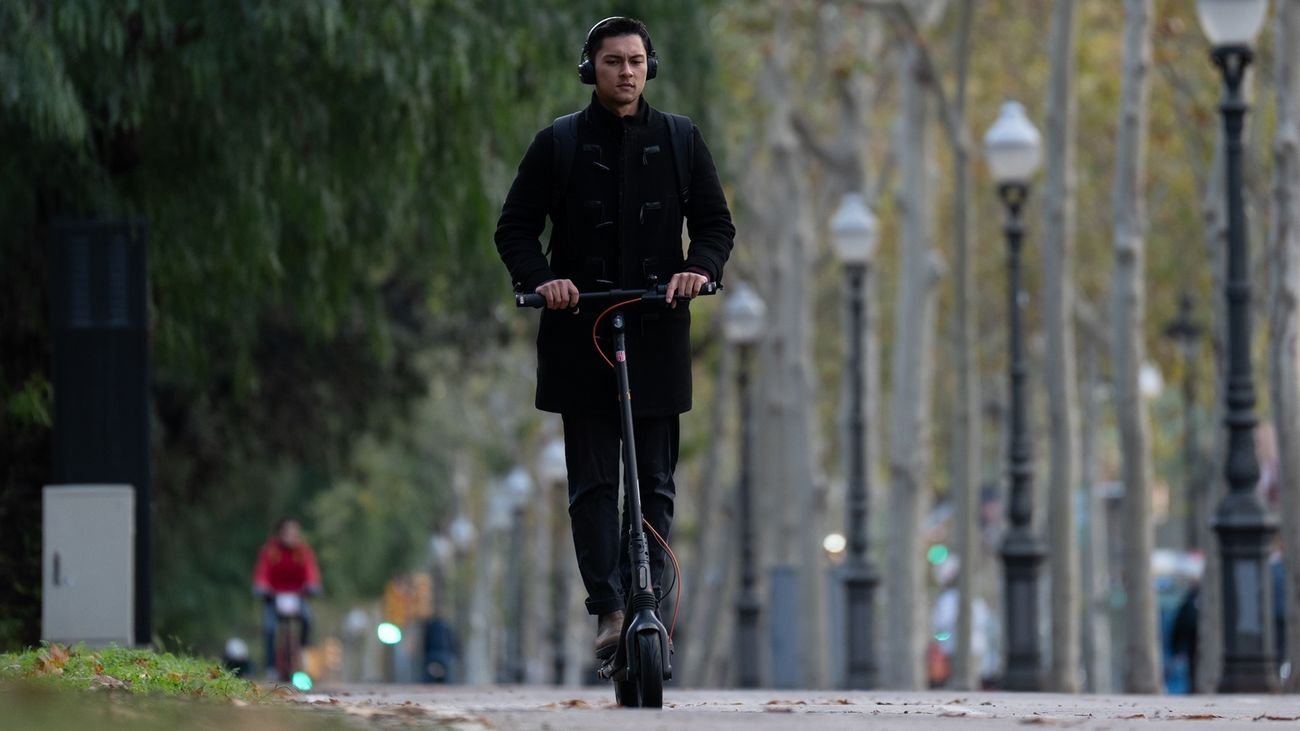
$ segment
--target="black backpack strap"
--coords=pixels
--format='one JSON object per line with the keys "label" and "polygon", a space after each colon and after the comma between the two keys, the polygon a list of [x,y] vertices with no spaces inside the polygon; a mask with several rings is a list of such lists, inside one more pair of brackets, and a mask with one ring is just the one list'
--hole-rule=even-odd
{"label": "black backpack strap", "polygon": [[693,129],[693,123],[688,116],[671,113],[663,113],[669,129],[671,142],[673,149],[677,177],[680,189],[679,197],[683,208],[689,203],[692,174],[692,165],[694,154],[693,144],[694,140]]}
{"label": "black backpack strap", "polygon": [[[562,208],[576,154],[578,118],[581,111],[556,118],[552,126],[553,140],[553,185],[550,212],[554,223],[557,211]],[[544,255],[550,256],[549,243]]]}
{"label": "black backpack strap", "polygon": [[555,118],[552,129],[554,160],[553,164],[554,182],[552,193],[552,212],[559,210],[562,204],[576,155],[578,119],[581,111]]}

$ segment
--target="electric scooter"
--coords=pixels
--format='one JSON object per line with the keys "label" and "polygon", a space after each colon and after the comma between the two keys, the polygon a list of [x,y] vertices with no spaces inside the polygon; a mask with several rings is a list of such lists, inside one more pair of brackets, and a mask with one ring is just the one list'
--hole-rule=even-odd
{"label": "electric scooter", "polygon": [[[658,615],[658,599],[654,590],[640,500],[625,342],[625,307],[658,304],[662,307],[666,301],[666,286],[653,284],[648,289],[616,289],[579,294],[579,307],[607,306],[592,327],[598,329],[603,318],[612,313],[611,322],[614,333],[614,367],[616,371],[621,415],[624,471],[625,505],[630,524],[628,549],[634,586],[627,596],[622,640],[614,652],[597,670],[598,677],[614,682],[616,701],[624,707],[663,708],[663,682],[672,678],[670,636]],[[516,293],[516,307],[544,308],[546,302],[540,294]],[[706,284],[699,294],[714,295],[722,285],[710,282]]]}

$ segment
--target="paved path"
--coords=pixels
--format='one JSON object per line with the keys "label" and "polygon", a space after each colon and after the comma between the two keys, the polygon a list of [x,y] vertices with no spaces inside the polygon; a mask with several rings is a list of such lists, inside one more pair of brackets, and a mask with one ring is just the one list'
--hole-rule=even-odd
{"label": "paved path", "polygon": [[757,731],[791,729],[1001,729],[1035,726],[1098,730],[1141,729],[1300,729],[1300,696],[1114,696],[990,693],[866,691],[700,690],[665,689],[665,707],[661,712],[616,708],[611,687],[561,688],[538,686],[373,686],[335,688],[302,696],[301,702],[354,715],[419,728],[453,728],[459,731],[578,731],[616,729],[693,729]]}

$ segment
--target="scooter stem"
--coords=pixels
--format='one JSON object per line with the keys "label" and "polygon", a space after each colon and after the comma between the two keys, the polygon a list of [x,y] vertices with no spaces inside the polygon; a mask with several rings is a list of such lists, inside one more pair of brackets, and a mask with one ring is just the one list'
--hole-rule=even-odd
{"label": "scooter stem", "polygon": [[615,336],[615,361],[619,390],[627,492],[625,499],[630,520],[629,549],[633,561],[635,594],[645,593],[654,596],[649,562],[648,545],[642,523],[643,517],[638,480],[633,421],[625,342],[626,319],[622,312],[616,312],[612,319]]}

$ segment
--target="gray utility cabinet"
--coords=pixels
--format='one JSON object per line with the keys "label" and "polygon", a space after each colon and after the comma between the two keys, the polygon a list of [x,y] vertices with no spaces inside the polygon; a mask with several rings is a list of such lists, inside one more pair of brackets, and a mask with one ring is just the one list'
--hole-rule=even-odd
{"label": "gray utility cabinet", "polygon": [[43,564],[42,639],[66,643],[84,642],[91,646],[119,645],[125,647],[133,646],[134,600],[135,490],[130,485],[54,485],[43,488]]}

